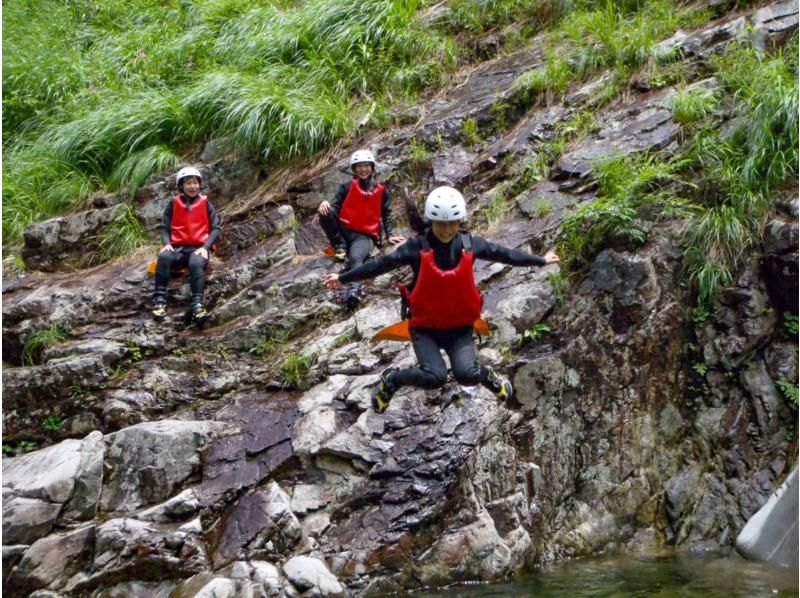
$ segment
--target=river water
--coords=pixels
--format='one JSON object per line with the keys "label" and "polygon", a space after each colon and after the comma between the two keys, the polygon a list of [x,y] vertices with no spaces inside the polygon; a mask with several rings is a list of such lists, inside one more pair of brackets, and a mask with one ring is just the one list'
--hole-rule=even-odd
{"label": "river water", "polygon": [[558,566],[529,573],[507,583],[471,584],[414,593],[414,598],[442,597],[447,598],[498,598],[502,597],[571,598],[591,597],[618,598],[670,598],[675,597],[730,598],[787,597],[798,598],[798,572],[746,561],[735,555],[727,557],[715,557],[670,554],[665,556],[631,557],[610,557],[572,561]]}

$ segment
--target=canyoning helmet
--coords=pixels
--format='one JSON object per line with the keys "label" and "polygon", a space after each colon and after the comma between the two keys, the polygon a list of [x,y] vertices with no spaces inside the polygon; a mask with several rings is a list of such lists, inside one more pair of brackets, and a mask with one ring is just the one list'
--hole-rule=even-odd
{"label": "canyoning helmet", "polygon": [[431,221],[449,222],[466,220],[466,205],[463,195],[457,190],[451,187],[445,186],[441,186],[431,191],[426,200],[424,217]]}
{"label": "canyoning helmet", "polygon": [[181,184],[184,179],[190,177],[196,177],[202,183],[202,177],[200,173],[196,168],[192,167],[184,167],[177,172],[176,179],[176,183],[179,189],[181,188]]}
{"label": "canyoning helmet", "polygon": [[376,165],[376,161],[373,153],[369,150],[358,150],[351,155],[350,161],[350,165],[351,169],[355,167],[356,164],[361,163],[370,163],[374,169]]}

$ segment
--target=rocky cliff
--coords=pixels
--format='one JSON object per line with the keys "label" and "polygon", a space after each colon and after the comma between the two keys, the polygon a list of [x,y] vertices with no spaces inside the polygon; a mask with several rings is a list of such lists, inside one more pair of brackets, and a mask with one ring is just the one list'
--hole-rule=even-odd
{"label": "rocky cliff", "polygon": [[[181,306],[188,298],[188,282],[179,278],[172,284],[169,322],[157,324],[146,315],[152,284],[145,267],[155,248],[87,269],[97,231],[125,209],[125,196],[97,197],[91,209],[34,225],[26,231],[25,257],[32,271],[3,279],[3,437],[3,511],[3,591],[9,596],[287,596],[362,595],[469,580],[503,578],[531,565],[611,551],[638,552],[664,548],[725,549],[797,462],[797,413],[781,386],[797,380],[798,197],[777,192],[764,240],[708,311],[699,312],[682,268],[681,218],[641,221],[642,238],[615,240],[569,277],[556,266],[523,270],[479,263],[476,271],[493,335],[479,346],[481,359],[513,375],[517,400],[501,405],[484,389],[447,385],[441,393],[403,389],[383,416],[369,410],[369,392],[383,369],[415,361],[408,344],[367,342],[378,329],[398,319],[397,271],[371,282],[362,308],[350,316],[340,293],[324,289],[321,276],[334,269],[313,211],[346,177],[346,147],[314,165],[288,168],[261,181],[257,167],[209,148],[200,167],[210,196],[223,216],[223,241],[208,279],[211,319],[201,332],[185,325]],[[539,253],[557,243],[563,218],[596,196],[591,170],[604,155],[678,152],[682,132],[669,107],[676,87],[639,85],[597,111],[599,127],[572,140],[544,180],[516,194],[504,219],[489,218],[493,202],[520,157],[542,152],[564,123],[591,104],[607,73],[569,90],[561,103],[528,105],[519,101],[518,76],[544,64],[535,41],[472,67],[418,110],[415,122],[359,141],[377,152],[379,176],[419,197],[436,184],[466,189],[473,230],[499,243]],[[752,27],[770,41],[797,29],[797,4],[788,2],[746,12],[726,12],[704,28],[670,38],[702,80],[702,63]],[[174,188],[167,175],[141,189],[131,203],[137,216],[151,231]],[[469,119],[487,131],[485,141],[467,145],[461,132]],[[501,104],[508,127],[492,131]],[[403,215],[398,200],[395,217],[402,231]]]}

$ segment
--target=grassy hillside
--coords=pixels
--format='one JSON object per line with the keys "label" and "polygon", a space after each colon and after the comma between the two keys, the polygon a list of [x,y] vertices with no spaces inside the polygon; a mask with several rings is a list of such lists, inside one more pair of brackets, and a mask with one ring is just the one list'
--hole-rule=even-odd
{"label": "grassy hillside", "polygon": [[[521,23],[505,43],[512,45],[544,29],[545,68],[533,70],[516,81],[527,104],[557,102],[570,86],[606,71],[613,74],[599,93],[595,109],[625,93],[632,79],[646,77],[654,87],[679,84],[673,115],[684,128],[682,151],[669,160],[654,156],[614,160],[595,169],[600,196],[571,215],[564,224],[562,248],[568,266],[581,267],[615,234],[639,235],[637,220],[644,214],[680,214],[686,218],[686,265],[704,303],[729,279],[740,258],[756,245],[776,189],[795,187],[798,174],[798,92],[797,35],[783,51],[763,55],[744,40],[697,73],[690,72],[680,56],[658,54],[656,44],[680,29],[694,29],[715,16],[705,9],[671,0],[452,0],[446,17],[430,18],[431,0],[304,1],[201,0],[193,3],[131,0],[12,0],[3,6],[3,187],[3,243],[18,243],[25,225],[75,207],[97,189],[134,191],[151,173],[167,171],[196,156],[207,139],[225,137],[236,151],[271,164],[311,155],[354,133],[354,124],[369,112],[372,126],[391,126],[391,108],[414,103],[421,93],[439,87],[456,68],[473,59],[474,37],[488,30]],[[544,178],[569,142],[597,126],[594,112],[579,113],[546,150],[519,166],[494,208]],[[723,84],[712,92],[684,87],[693,77],[714,75]]]}

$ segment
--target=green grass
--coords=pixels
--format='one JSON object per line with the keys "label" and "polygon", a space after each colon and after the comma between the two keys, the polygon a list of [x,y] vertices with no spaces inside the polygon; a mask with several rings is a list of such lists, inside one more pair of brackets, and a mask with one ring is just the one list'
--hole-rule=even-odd
{"label": "green grass", "polygon": [[532,103],[544,98],[548,104],[563,95],[571,83],[584,80],[605,69],[614,70],[615,76],[595,100],[601,105],[621,91],[631,70],[662,62],[666,59],[656,54],[656,44],[682,27],[690,28],[706,21],[709,15],[704,11],[680,5],[672,0],[635,0],[614,2],[576,2],[576,10],[567,14],[544,40],[545,58],[543,65],[520,76],[515,83],[524,102]]}
{"label": "green grass", "polygon": [[287,387],[296,388],[300,388],[304,381],[311,367],[316,360],[316,355],[309,355],[298,353],[290,353],[285,360],[280,370],[280,375],[283,382]]}
{"label": "green grass", "polygon": [[678,178],[678,174],[685,165],[685,161],[681,159],[663,161],[655,156],[645,154],[610,158],[595,165],[592,175],[598,186],[598,197],[590,202],[583,204],[565,218],[562,224],[559,252],[564,266],[569,269],[579,268],[588,263],[613,238],[624,239],[637,244],[644,242],[646,237],[641,222],[645,210],[658,214],[665,209],[675,210],[677,206],[684,206],[684,200],[659,192],[662,188]]}
{"label": "green grass", "polygon": [[714,59],[715,74],[723,84],[724,99],[729,102],[734,125],[732,134],[722,137],[718,131],[703,129],[692,140],[687,150],[700,183],[703,208],[688,224],[685,235],[688,246],[684,262],[697,291],[700,305],[709,305],[720,289],[731,283],[735,271],[742,261],[760,241],[764,224],[770,209],[773,189],[795,183],[798,177],[798,95],[797,38],[796,34],[784,51],[771,56],[763,56],[746,45],[734,46],[731,51]]}
{"label": "green grass", "polygon": [[24,365],[33,365],[40,362],[43,351],[49,347],[64,341],[67,337],[67,332],[60,324],[52,324],[48,327],[37,331],[28,336],[23,343],[22,360]]}
{"label": "green grass", "polygon": [[702,89],[692,90],[683,88],[679,90],[675,97],[672,100],[672,109],[673,119],[680,124],[685,126],[694,124],[703,121],[717,110],[719,106],[719,99],[715,93],[711,90],[706,90]]}
{"label": "green grass", "polygon": [[172,171],[182,156],[196,152],[207,139],[225,137],[244,155],[261,161],[280,162],[316,153],[348,135],[360,114],[368,109],[383,113],[386,105],[409,98],[435,84],[458,63],[455,41],[440,32],[425,28],[417,16],[419,0],[379,0],[362,4],[339,0],[311,0],[291,5],[272,1],[202,0],[196,3],[115,0],[99,3],[17,0],[3,11],[3,77],[4,171],[3,231],[6,242],[19,240],[25,225],[73,208],[97,189],[125,189],[131,194],[152,174]]}
{"label": "green grass", "polygon": [[482,141],[478,127],[477,122],[474,118],[470,118],[465,120],[462,126],[462,136],[466,145],[471,146],[482,143]]}
{"label": "green grass", "polygon": [[128,205],[102,232],[99,240],[100,256],[103,261],[112,259],[119,256],[127,254],[146,243],[147,238],[143,226],[136,216],[132,205]]}

